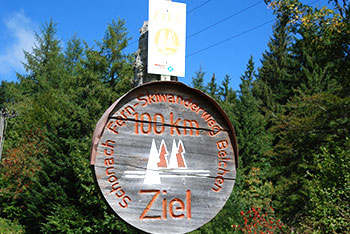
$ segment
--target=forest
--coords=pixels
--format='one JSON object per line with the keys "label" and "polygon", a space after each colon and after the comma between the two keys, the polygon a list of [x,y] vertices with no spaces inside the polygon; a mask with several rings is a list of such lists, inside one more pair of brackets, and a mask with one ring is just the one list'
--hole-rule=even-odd
{"label": "forest", "polygon": [[[235,128],[239,146],[239,166],[234,190],[225,206],[215,218],[193,233],[350,233],[350,13],[350,0],[329,0],[330,7],[315,8],[295,0],[264,0],[274,12],[275,20],[272,34],[262,58],[260,67],[255,66],[253,56],[247,62],[246,69],[239,78],[241,82],[238,90],[232,90],[230,83],[232,78],[227,74],[219,84],[215,74],[209,74],[210,79],[206,79],[205,67],[200,69],[192,76],[192,86],[201,90],[215,99],[227,113]],[[56,24],[52,19],[44,24],[36,35],[36,42],[32,52],[25,52],[25,74],[17,74],[18,82],[2,82],[0,86],[0,108],[15,112],[18,116],[8,119],[0,167],[0,233],[140,233],[136,229],[120,220],[105,204],[94,182],[89,160],[92,133],[98,120],[106,109],[118,98],[133,87],[133,55],[123,52],[130,41],[124,19],[119,19],[107,25],[103,39],[92,46],[75,36],[63,46],[63,42],[57,39]]]}

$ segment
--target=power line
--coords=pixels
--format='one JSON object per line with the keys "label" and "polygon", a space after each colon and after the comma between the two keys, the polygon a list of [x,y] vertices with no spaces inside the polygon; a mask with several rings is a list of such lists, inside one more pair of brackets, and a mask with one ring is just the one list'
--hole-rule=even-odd
{"label": "power line", "polygon": [[212,0],[208,0],[204,2],[196,7],[195,7],[192,9],[186,12],[186,16],[187,15],[191,13],[199,8],[203,6]]}
{"label": "power line", "polygon": [[255,30],[266,25],[275,21],[275,18],[264,23],[249,29],[245,31],[241,32],[223,40],[213,44],[201,49],[194,52],[190,54],[186,55],[186,58],[194,55],[209,49],[224,43],[228,41],[233,39],[250,32]]}
{"label": "power line", "polygon": [[321,0],[316,0],[308,4],[311,5]]}
{"label": "power line", "polygon": [[[233,17],[243,12],[248,10],[261,3],[265,1],[260,0],[249,6],[223,19],[196,32],[186,37],[186,39],[188,39],[209,29]],[[248,30],[233,36],[231,39],[231,37],[222,41],[209,46],[198,51],[192,53],[188,55],[185,57],[189,57],[200,52],[208,49],[232,39],[241,35],[249,32],[265,25],[273,21],[274,20],[270,20],[270,21]],[[187,12],[185,13],[188,14],[192,12],[192,11],[196,10],[204,5],[210,1],[211,0],[208,0]],[[311,5],[320,1],[321,0],[316,0],[307,4]],[[128,45],[129,46],[139,41],[135,40]]]}
{"label": "power line", "polygon": [[[241,32],[223,40],[213,44],[201,49],[194,52],[190,54],[186,55],[186,58],[194,55],[209,49],[224,43],[228,41],[233,39],[250,32],[255,30],[266,25],[275,21],[275,19],[272,19],[262,24],[256,26],[245,31]],[[309,5],[311,5],[321,0],[316,0],[314,1],[309,3]],[[257,3],[254,4],[258,4],[258,1]],[[252,7],[254,5],[253,3]]]}
{"label": "power line", "polygon": [[[186,12],[186,16],[187,15],[197,10],[203,6],[211,1],[212,0],[208,0],[204,2],[197,6]],[[132,45],[138,42],[138,38],[137,40],[135,40],[128,44],[128,46]]]}
{"label": "power line", "polygon": [[128,44],[129,47],[131,45],[134,44],[140,40],[137,40],[139,39],[135,40]]}
{"label": "power line", "polygon": [[223,22],[228,20],[229,19],[242,13],[245,11],[246,11],[263,2],[264,1],[259,0],[253,4],[231,15],[220,20],[215,23],[208,26],[190,35],[185,38],[188,39],[192,37],[209,29]]}

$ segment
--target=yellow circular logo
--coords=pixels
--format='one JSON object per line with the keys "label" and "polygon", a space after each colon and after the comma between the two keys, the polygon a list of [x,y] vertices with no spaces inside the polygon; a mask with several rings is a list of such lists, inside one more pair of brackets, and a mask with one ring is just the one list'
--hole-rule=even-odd
{"label": "yellow circular logo", "polygon": [[176,33],[171,29],[167,28],[163,28],[158,31],[155,36],[155,43],[158,51],[163,54],[167,55],[171,55],[175,53],[178,49],[179,45],[179,39]]}

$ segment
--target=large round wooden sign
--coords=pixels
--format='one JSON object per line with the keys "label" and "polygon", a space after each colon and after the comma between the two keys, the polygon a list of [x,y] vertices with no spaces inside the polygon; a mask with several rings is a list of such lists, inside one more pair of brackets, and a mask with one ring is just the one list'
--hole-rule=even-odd
{"label": "large round wooden sign", "polygon": [[210,221],[222,208],[230,195],[235,183],[238,152],[236,139],[232,125],[226,115],[215,101],[200,91],[189,87],[179,82],[153,82],[133,89],[113,104],[104,114],[98,123],[94,133],[92,146],[91,161],[98,185],[106,201],[119,217],[135,227],[144,231],[152,233],[183,233],[191,231]]}

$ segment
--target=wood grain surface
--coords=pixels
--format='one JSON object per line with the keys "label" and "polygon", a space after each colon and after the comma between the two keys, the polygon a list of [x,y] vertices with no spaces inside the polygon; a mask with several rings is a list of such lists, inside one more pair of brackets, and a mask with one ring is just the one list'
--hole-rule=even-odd
{"label": "wood grain surface", "polygon": [[135,88],[114,103],[105,113],[97,125],[94,133],[91,154],[91,164],[99,187],[106,201],[118,216],[130,224],[141,230],[152,233],[185,233],[196,229],[208,222],[222,209],[233,189],[236,176],[236,171],[238,159],[238,150],[236,138],[232,125],[223,111],[211,98],[201,92],[178,82],[154,82]]}

